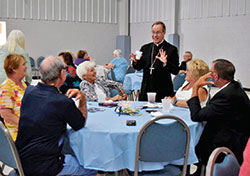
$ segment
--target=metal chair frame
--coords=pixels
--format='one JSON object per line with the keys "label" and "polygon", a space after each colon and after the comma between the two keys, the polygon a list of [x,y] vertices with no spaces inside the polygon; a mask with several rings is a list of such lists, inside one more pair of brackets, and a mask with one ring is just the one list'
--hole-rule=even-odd
{"label": "metal chair frame", "polygon": [[[140,157],[140,151],[141,139],[144,133],[146,132],[147,128],[155,122],[159,120],[166,119],[171,119],[175,120],[183,126],[183,130],[186,132],[187,136],[186,136],[187,138],[185,150],[183,166],[182,172],[182,176],[184,176],[186,175],[187,167],[188,156],[189,152],[190,140],[190,132],[189,128],[184,121],[179,118],[175,116],[159,116],[149,121],[145,124],[144,125],[141,129],[139,133],[137,138],[136,149],[135,166],[134,172],[134,176],[138,176],[139,163]],[[164,135],[163,133],[162,135]]]}
{"label": "metal chair frame", "polygon": [[[16,148],[15,144],[8,130],[3,124],[4,123],[0,122],[0,134],[1,132],[8,142],[8,146],[10,147],[11,151],[12,154],[15,161],[15,165],[10,165],[10,167],[11,167],[18,170],[19,174],[19,176],[24,176],[23,168],[22,167],[18,152]],[[5,159],[0,157],[1,159],[0,160],[3,164],[0,169],[1,170],[3,171],[4,170],[4,166],[8,164],[6,162],[5,164]],[[2,147],[4,146],[1,146],[0,149],[0,150],[4,149]]]}
{"label": "metal chair frame", "polygon": [[209,176],[213,176],[213,172],[216,160],[219,155],[219,154],[224,153],[229,154],[237,161],[239,169],[240,167],[240,166],[235,155],[234,154],[229,148],[225,147],[219,147],[215,149],[211,154],[208,161],[206,168],[206,174],[204,175]]}

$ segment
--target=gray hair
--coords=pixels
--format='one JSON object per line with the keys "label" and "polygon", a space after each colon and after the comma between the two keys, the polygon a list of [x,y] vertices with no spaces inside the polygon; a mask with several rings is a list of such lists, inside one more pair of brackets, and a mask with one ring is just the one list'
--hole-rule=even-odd
{"label": "gray hair", "polygon": [[52,83],[56,81],[60,76],[61,72],[61,70],[65,68],[65,66],[62,60],[58,57],[52,56],[50,56],[43,60],[40,66],[41,80],[45,83]]}
{"label": "gray hair", "polygon": [[120,49],[117,49],[113,51],[113,54],[117,56],[117,57],[121,57],[122,55],[122,53]]}
{"label": "gray hair", "polygon": [[90,61],[86,61],[82,63],[77,66],[77,70],[76,71],[78,77],[83,80],[83,75],[86,75],[88,71],[88,69],[95,67],[95,63]]}

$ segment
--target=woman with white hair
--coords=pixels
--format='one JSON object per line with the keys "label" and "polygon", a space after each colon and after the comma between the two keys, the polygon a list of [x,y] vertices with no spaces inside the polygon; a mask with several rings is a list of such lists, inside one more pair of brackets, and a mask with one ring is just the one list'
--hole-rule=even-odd
{"label": "woman with white hair", "polygon": [[[98,97],[103,97],[103,96],[107,97],[104,99],[108,100],[112,100],[114,101],[121,100],[125,100],[127,97],[124,90],[122,88],[122,84],[111,80],[106,80],[101,77],[96,78],[95,64],[94,62],[86,61],[77,66],[77,72],[76,70],[78,77],[83,80],[80,84],[80,90],[86,95],[87,101],[98,101]],[[121,95],[117,95],[113,97],[110,97],[110,90],[116,88],[120,90]]]}
{"label": "woman with white hair", "polygon": [[[117,82],[122,82],[122,84],[126,73],[127,67],[128,69],[128,64],[127,60],[123,57],[122,56],[121,50],[119,49],[117,49],[113,51],[113,55],[114,59],[111,62],[111,63],[105,65],[104,67],[107,69],[113,69],[114,75]],[[109,73],[108,76],[109,79],[111,79],[111,73]]]}
{"label": "woman with white hair", "polygon": [[25,79],[25,82],[30,83],[31,83],[32,78],[31,73],[31,66],[28,54],[29,53],[25,52],[25,41],[23,32],[22,32],[19,30],[12,30],[9,34],[7,41],[7,43],[1,47],[0,48],[0,85],[7,77],[3,67],[4,59],[10,54],[19,54],[23,56],[24,56],[26,63],[27,68],[26,72],[27,74],[24,79]]}

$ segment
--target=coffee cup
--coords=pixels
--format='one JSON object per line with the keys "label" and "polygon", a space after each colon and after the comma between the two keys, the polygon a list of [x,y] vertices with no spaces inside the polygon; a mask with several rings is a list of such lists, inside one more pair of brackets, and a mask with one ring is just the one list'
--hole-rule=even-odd
{"label": "coffee cup", "polygon": [[149,104],[150,103],[154,103],[155,101],[156,93],[154,92],[148,92],[147,95]]}
{"label": "coffee cup", "polygon": [[141,56],[142,56],[142,52],[141,51],[137,51],[135,52],[136,56],[136,59],[139,60],[140,60]]}
{"label": "coffee cup", "polygon": [[162,111],[165,112],[170,112],[172,108],[171,99],[163,99],[161,100],[162,102]]}

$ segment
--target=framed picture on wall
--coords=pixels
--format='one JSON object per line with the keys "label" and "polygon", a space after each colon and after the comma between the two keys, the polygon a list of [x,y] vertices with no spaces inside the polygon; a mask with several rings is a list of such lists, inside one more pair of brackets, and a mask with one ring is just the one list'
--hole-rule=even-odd
{"label": "framed picture on wall", "polygon": [[0,46],[6,43],[6,22],[4,21],[0,21]]}

